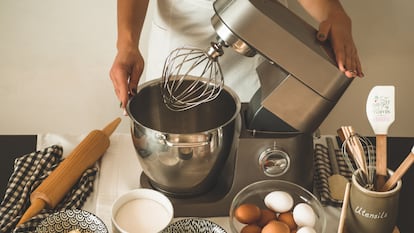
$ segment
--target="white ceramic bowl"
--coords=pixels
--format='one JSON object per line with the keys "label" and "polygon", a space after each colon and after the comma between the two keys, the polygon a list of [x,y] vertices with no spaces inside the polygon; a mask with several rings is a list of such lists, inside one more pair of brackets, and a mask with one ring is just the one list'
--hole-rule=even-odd
{"label": "white ceramic bowl", "polygon": [[111,217],[112,229],[114,233],[157,232],[163,230],[166,226],[170,224],[173,218],[173,207],[171,201],[163,194],[157,191],[150,189],[140,188],[138,189],[132,190],[122,195],[113,203]]}
{"label": "white ceramic bowl", "polygon": [[305,203],[309,204],[312,208],[316,216],[316,222],[314,228],[318,233],[324,233],[326,226],[326,216],[323,207],[319,201],[314,195],[304,188],[298,185],[291,182],[280,180],[266,180],[253,183],[247,186],[243,189],[235,196],[231,205],[229,215],[230,215],[229,222],[232,233],[239,233],[245,225],[239,222],[235,217],[235,210],[241,205],[247,203],[254,204],[263,209],[267,208],[264,202],[266,195],[274,191],[283,191],[289,193],[293,199],[294,206],[300,203]]}

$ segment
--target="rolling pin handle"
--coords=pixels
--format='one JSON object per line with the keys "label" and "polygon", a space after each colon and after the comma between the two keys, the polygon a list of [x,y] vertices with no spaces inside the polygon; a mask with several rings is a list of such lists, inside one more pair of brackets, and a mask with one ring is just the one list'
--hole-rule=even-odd
{"label": "rolling pin handle", "polygon": [[46,203],[43,199],[37,198],[35,199],[33,199],[30,206],[29,207],[23,215],[19,222],[18,222],[17,226],[25,222],[37,214],[43,209],[45,208],[46,204]]}
{"label": "rolling pin handle", "polygon": [[120,123],[121,122],[121,118],[118,117],[102,129],[103,133],[107,136],[109,137],[115,130]]}

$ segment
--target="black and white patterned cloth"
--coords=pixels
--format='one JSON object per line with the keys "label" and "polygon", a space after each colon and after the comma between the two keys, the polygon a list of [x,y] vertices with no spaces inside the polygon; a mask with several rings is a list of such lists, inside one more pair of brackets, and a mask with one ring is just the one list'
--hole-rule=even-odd
{"label": "black and white patterned cloth", "polygon": [[[315,171],[314,176],[314,185],[317,192],[319,196],[320,200],[323,205],[328,205],[338,207],[342,207],[342,201],[335,199],[331,197],[329,189],[328,178],[333,174],[329,158],[328,149],[326,145],[318,143],[315,143],[314,152],[314,167]],[[339,169],[339,174],[351,181],[353,169],[357,168],[355,162],[351,156],[349,157],[349,161],[352,165],[353,168],[351,168],[344,158],[344,155],[341,149],[336,148],[335,151],[336,156]],[[375,164],[375,145],[369,148],[369,152],[374,155],[374,159],[373,161]],[[367,149],[367,147],[363,146],[365,152]]]}
{"label": "black and white patterned cloth", "polygon": [[[331,197],[329,188],[328,179],[332,174],[332,170],[329,159],[328,148],[324,145],[316,143],[314,148],[315,170],[315,176],[314,181],[316,190],[319,194],[321,203],[325,205],[329,205],[338,207],[342,206],[342,201],[337,200]],[[335,148],[335,152],[338,164],[339,169],[339,173],[345,177],[351,182],[352,172],[345,161],[341,151],[336,149]]]}
{"label": "black and white patterned cloth", "polygon": [[18,222],[26,210],[30,205],[30,195],[53,170],[63,161],[62,157],[63,151],[62,147],[58,145],[53,145],[44,149],[28,154],[16,159],[14,165],[14,170],[10,178],[4,198],[0,206],[0,232],[4,233],[35,232],[36,226],[45,218],[51,214],[61,210],[68,209],[81,208],[90,194],[93,190],[94,182],[98,169],[97,167],[93,167],[86,170],[78,181],[58,205],[53,209],[45,209],[28,221],[20,225],[16,228]]}

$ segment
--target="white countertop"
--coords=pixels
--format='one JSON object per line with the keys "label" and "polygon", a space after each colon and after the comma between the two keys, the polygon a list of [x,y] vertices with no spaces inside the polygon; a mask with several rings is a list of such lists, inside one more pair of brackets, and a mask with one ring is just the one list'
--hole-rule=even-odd
{"label": "white countertop", "polygon": [[[110,139],[110,146],[98,164],[99,168],[99,174],[95,183],[94,191],[88,199],[83,209],[87,210],[94,213],[102,219],[107,226],[109,231],[112,232],[111,225],[111,207],[116,198],[122,194],[130,190],[135,189],[140,187],[140,177],[142,170],[138,160],[129,134],[124,134],[114,133]],[[64,152],[63,156],[65,156],[73,150],[76,146],[86,135],[65,135],[48,133],[48,134],[38,134],[37,148],[38,150],[54,144],[62,145]],[[337,232],[338,221],[341,209],[328,206],[325,208],[327,215],[327,233],[333,233]],[[228,217],[213,217],[208,219],[223,227],[226,231],[230,233]]]}

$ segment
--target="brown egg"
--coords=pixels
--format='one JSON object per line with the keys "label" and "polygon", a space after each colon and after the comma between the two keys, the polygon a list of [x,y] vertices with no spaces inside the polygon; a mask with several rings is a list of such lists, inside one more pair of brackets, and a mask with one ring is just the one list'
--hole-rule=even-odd
{"label": "brown egg", "polygon": [[271,220],[265,227],[264,226],[261,233],[290,233],[290,229],[289,229],[288,225],[280,221],[275,220]]}
{"label": "brown egg", "polygon": [[260,219],[261,215],[261,209],[257,206],[253,204],[245,203],[247,204],[242,204],[238,207],[236,209],[234,215],[237,220],[242,223],[247,224],[252,224],[256,222]]}
{"label": "brown egg", "polygon": [[254,224],[250,224],[245,226],[241,229],[240,233],[261,233],[262,228]]}
{"label": "brown egg", "polygon": [[267,209],[262,209],[261,212],[261,216],[258,222],[257,223],[258,226],[263,227],[270,221],[272,220],[276,220],[277,216],[276,217],[276,213],[271,210]]}
{"label": "brown egg", "polygon": [[279,214],[278,219],[280,221],[285,223],[289,226],[290,230],[292,230],[297,228],[297,224],[295,222],[293,217],[293,213],[290,211],[288,212],[287,212]]}

